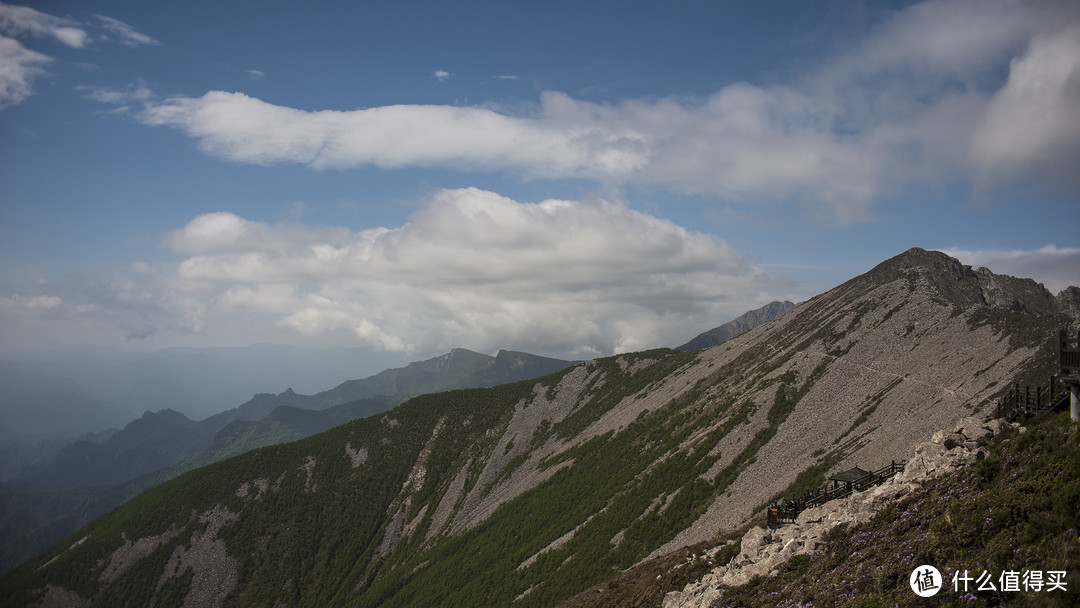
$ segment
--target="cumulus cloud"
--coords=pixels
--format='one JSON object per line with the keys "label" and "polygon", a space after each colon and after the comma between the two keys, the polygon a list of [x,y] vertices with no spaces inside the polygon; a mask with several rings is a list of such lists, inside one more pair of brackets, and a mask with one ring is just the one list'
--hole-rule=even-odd
{"label": "cumulus cloud", "polygon": [[1047,245],[1041,248],[1032,250],[971,250],[959,248],[940,249],[945,253],[974,268],[986,267],[996,273],[1025,278],[1031,278],[1041,283],[1053,293],[1057,293],[1069,286],[1080,286],[1080,248]]}
{"label": "cumulus cloud", "polygon": [[451,73],[445,70],[440,69],[433,72],[432,77],[433,78],[441,82],[447,81],[452,75]]}
{"label": "cumulus cloud", "polygon": [[351,341],[387,351],[426,352],[462,345],[483,350],[504,347],[583,355],[631,350],[681,342],[712,321],[718,323],[762,302],[766,292],[786,284],[743,258],[721,239],[685,230],[669,222],[604,200],[522,203],[479,189],[439,191],[401,227],[353,231],[342,228],[319,228],[290,223],[272,225],[249,221],[225,211],[199,216],[167,237],[168,247],[187,256],[176,266],[178,280],[214,285],[216,310],[269,316],[277,325],[311,338],[349,337]]}
{"label": "cumulus cloud", "polygon": [[421,202],[403,225],[362,230],[285,221],[273,224],[249,220],[226,211],[201,214],[163,237],[165,247],[177,257],[170,263],[137,262],[108,281],[91,283],[35,281],[0,292],[0,326],[11,336],[30,329],[59,336],[95,334],[135,341],[206,333],[238,343],[275,342],[364,346],[374,350],[428,356],[459,346],[486,352],[507,348],[565,357],[586,357],[681,343],[708,327],[715,326],[790,291],[790,282],[767,272],[717,237],[690,231],[671,222],[603,199],[519,202],[488,191],[470,188],[438,191]]}

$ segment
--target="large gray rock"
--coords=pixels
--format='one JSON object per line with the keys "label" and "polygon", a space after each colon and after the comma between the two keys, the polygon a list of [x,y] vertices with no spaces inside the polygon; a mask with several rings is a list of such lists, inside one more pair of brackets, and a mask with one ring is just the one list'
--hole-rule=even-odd
{"label": "large gray rock", "polygon": [[[997,433],[989,427],[989,423],[979,418],[973,417],[968,417],[959,421],[955,428],[955,432],[964,436],[967,440],[978,441],[989,440]],[[996,428],[1000,429],[1002,428],[999,424]]]}

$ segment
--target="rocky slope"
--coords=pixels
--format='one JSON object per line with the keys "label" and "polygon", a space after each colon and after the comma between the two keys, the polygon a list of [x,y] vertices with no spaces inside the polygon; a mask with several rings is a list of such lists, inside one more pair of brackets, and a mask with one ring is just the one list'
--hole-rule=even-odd
{"label": "rocky slope", "polygon": [[[551,606],[644,560],[712,539],[718,531],[740,529],[766,502],[822,481],[828,472],[859,466],[868,470],[905,457],[931,433],[992,409],[995,396],[1017,376],[1045,374],[1058,329],[1077,325],[1058,300],[1035,283],[973,270],[942,254],[913,249],[723,345],[697,352],[657,350],[589,361],[535,381],[417,397],[381,416],[358,420],[302,441],[255,451],[190,473],[137,498],[0,580],[6,605],[26,605],[42,597],[81,598],[87,602],[152,604],[166,597],[209,598],[204,605]],[[215,560],[186,560],[197,549]]]}
{"label": "rocky slope", "polygon": [[[801,512],[794,523],[781,525],[774,529],[756,525],[738,541],[739,551],[728,562],[715,568],[699,580],[680,591],[668,593],[663,600],[663,608],[701,608],[711,606],[721,595],[725,588],[745,584],[755,577],[776,575],[783,564],[797,555],[811,555],[817,552],[830,531],[840,526],[869,522],[872,516],[889,504],[911,494],[929,480],[952,472],[972,463],[984,460],[991,452],[980,444],[1000,434],[1004,430],[1021,426],[1001,419],[984,420],[968,417],[948,431],[937,431],[930,440],[917,446],[914,454],[905,464],[903,471],[879,485]],[[713,558],[728,545],[720,545],[702,554],[703,559]]]}

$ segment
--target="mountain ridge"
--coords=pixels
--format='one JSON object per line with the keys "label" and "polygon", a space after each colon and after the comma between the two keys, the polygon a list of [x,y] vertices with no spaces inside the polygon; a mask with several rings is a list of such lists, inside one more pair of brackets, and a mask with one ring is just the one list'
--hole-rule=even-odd
{"label": "mountain ridge", "polygon": [[[192,420],[174,409],[148,410],[100,443],[80,439],[66,447],[52,462],[35,468],[30,474],[41,488],[58,489],[70,485],[105,485],[119,483],[135,477],[194,457],[211,445],[218,433],[235,422],[255,423],[270,415],[280,406],[319,411],[362,400],[370,407],[355,410],[366,415],[375,414],[417,394],[471,386],[489,386],[506,377],[508,381],[543,375],[571,364],[567,361],[502,350],[494,357],[457,347],[445,354],[400,368],[389,369],[364,379],[346,381],[331,389],[312,395],[301,395],[289,388],[277,395],[267,393],[259,394],[239,406],[201,420]],[[125,454],[153,444],[156,455],[116,469],[115,465],[123,461]],[[72,469],[72,462],[80,463],[81,467]]]}
{"label": "mountain ridge", "polygon": [[796,304],[789,301],[773,301],[760,308],[747,312],[733,320],[700,334],[683,345],[676,347],[676,350],[696,350],[716,346],[780,316],[795,308]]}
{"label": "mountain ridge", "polygon": [[[385,411],[413,394],[467,386],[489,386],[496,383],[541,375],[572,362],[503,350],[493,357],[464,349],[453,349],[448,353],[401,368],[386,370],[367,379],[350,381],[315,395],[300,395],[290,388],[279,394],[259,394],[237,407],[196,422],[172,408],[148,411],[119,430],[96,437],[87,435],[65,444],[35,451],[31,447],[7,450],[13,459],[35,457],[24,465],[22,473],[0,487],[0,504],[8,505],[0,519],[0,573],[135,495],[185,471],[256,448],[299,439],[354,419]],[[36,494],[47,495],[51,505],[46,511],[36,507],[41,503]],[[382,388],[393,388],[397,394],[386,396],[376,394]]]}
{"label": "mountain ridge", "polygon": [[359,419],[297,442],[262,448],[185,474],[132,500],[0,580],[8,605],[27,605],[47,589],[104,604],[126,602],[152,604],[168,593],[179,598],[218,588],[209,605],[330,604],[356,606],[551,606],[635,564],[739,527],[762,505],[805,484],[818,485],[827,473],[859,464],[868,469],[905,456],[927,435],[964,417],[986,413],[1009,382],[1028,374],[1044,378],[1058,328],[1075,329],[1078,320],[1044,289],[976,273],[941,253],[912,249],[722,345],[695,352],[660,349],[587,361],[532,381],[422,395],[377,416]]}

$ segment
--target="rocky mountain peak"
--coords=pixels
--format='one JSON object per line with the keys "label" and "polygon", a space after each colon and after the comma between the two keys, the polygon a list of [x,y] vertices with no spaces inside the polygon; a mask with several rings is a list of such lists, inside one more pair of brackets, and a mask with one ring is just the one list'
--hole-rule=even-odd
{"label": "rocky mountain peak", "polygon": [[1080,317],[1080,287],[1070,286],[1060,292],[1056,298],[1059,306],[1063,312],[1067,312],[1071,314],[1075,317]]}
{"label": "rocky mountain peak", "polygon": [[1045,287],[1031,279],[1013,277],[994,273],[985,267],[975,270],[942,252],[913,248],[901,254],[883,262],[866,274],[856,278],[852,282],[867,281],[878,284],[886,283],[901,278],[906,279],[912,289],[921,282],[929,286],[934,296],[942,299],[961,309],[973,306],[986,306],[1037,315],[1048,315],[1063,311],[1061,304]]}

